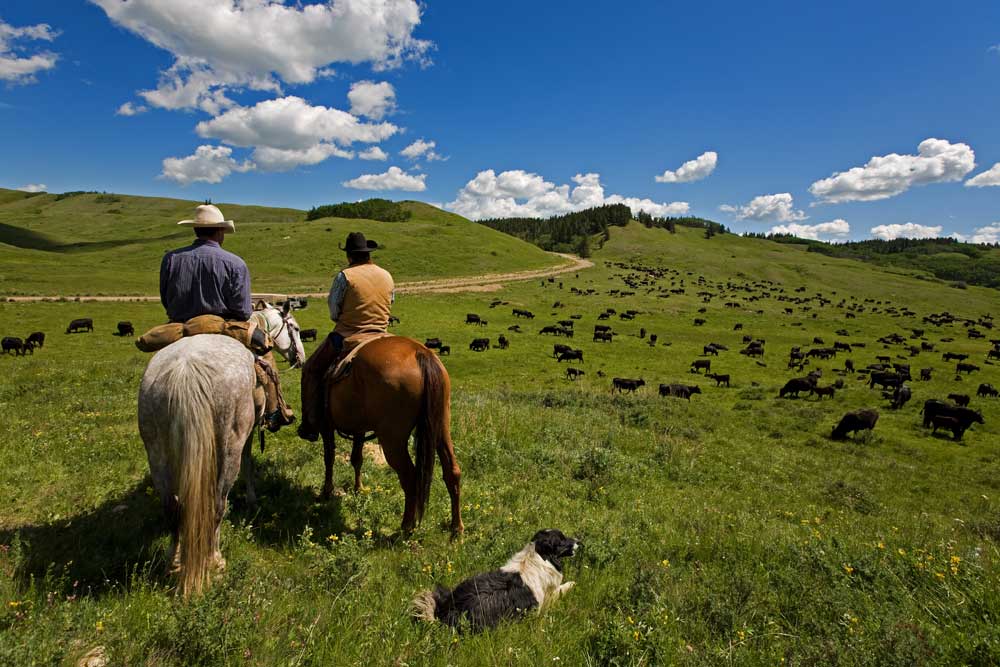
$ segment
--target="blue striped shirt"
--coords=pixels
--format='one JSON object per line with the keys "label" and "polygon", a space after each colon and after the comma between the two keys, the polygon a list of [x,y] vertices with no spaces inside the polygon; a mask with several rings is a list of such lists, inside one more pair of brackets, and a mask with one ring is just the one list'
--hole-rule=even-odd
{"label": "blue striped shirt", "polygon": [[167,253],[162,260],[160,274],[160,291],[161,301],[171,322],[184,322],[197,315],[212,314],[228,319],[247,321],[252,312],[249,268],[240,257],[223,249],[214,241],[198,239],[190,246]]}

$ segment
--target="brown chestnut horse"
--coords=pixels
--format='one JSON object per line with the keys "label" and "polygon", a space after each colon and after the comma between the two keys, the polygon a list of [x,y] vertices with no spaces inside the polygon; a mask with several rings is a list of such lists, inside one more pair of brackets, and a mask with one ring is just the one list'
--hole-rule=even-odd
{"label": "brown chestnut horse", "polygon": [[[328,498],[333,490],[333,470],[336,432],[353,438],[351,461],[355,471],[355,491],[359,491],[363,444],[367,433],[374,432],[389,464],[396,472],[405,495],[402,529],[408,535],[423,515],[429,496],[436,452],[441,463],[444,478],[451,500],[451,530],[454,535],[464,530],[460,509],[460,470],[456,460],[450,433],[450,379],[446,370],[434,353],[415,340],[398,335],[374,340],[365,345],[354,359],[348,376],[334,383],[327,383],[327,424],[323,431],[325,472],[323,497]],[[411,460],[408,448],[409,435],[416,429],[416,461]]]}

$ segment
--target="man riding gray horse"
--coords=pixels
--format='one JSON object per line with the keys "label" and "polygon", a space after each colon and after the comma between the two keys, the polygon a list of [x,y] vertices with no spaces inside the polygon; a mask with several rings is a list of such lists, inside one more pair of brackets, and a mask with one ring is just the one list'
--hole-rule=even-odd
{"label": "man riding gray horse", "polygon": [[378,247],[378,243],[366,239],[363,233],[351,232],[342,248],[346,253],[349,266],[338,273],[333,282],[328,297],[330,320],[336,323],[334,329],[303,366],[301,379],[302,399],[302,418],[298,431],[298,436],[311,442],[317,440],[326,423],[326,393],[323,389],[325,373],[335,364],[343,353],[366,338],[385,333],[388,327],[391,306],[394,301],[394,282],[390,273],[372,262],[370,253]]}
{"label": "man riding gray horse", "polygon": [[[167,253],[162,260],[160,272],[160,299],[172,323],[186,323],[185,328],[199,332],[196,322],[205,321],[204,316],[216,316],[228,322],[247,323],[252,313],[249,269],[242,258],[221,248],[227,233],[236,232],[233,220],[227,220],[216,206],[207,204],[197,207],[194,219],[181,221],[176,224],[193,227],[197,238],[192,245]],[[296,417],[283,398],[273,356],[270,351],[265,332],[251,327],[253,340],[240,340],[256,354],[256,372],[266,398],[265,421],[269,430],[274,431],[293,422]],[[227,333],[218,329],[218,324],[210,323],[201,333]],[[219,322],[213,318],[209,318],[209,322]]]}

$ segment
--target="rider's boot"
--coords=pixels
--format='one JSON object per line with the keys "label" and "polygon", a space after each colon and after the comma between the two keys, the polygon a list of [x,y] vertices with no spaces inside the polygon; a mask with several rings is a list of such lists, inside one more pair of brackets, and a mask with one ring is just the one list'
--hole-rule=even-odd
{"label": "rider's boot", "polygon": [[273,354],[269,353],[262,357],[258,357],[256,366],[258,378],[263,387],[265,396],[265,424],[269,431],[276,432],[283,426],[291,424],[295,421],[295,415],[283,398],[280,386],[280,380],[274,364]]}
{"label": "rider's boot", "polygon": [[313,353],[303,366],[301,377],[301,390],[302,408],[301,419],[297,432],[300,438],[312,442],[317,440],[326,421],[327,400],[325,378],[328,369],[334,364],[339,356],[339,351],[329,336]]}

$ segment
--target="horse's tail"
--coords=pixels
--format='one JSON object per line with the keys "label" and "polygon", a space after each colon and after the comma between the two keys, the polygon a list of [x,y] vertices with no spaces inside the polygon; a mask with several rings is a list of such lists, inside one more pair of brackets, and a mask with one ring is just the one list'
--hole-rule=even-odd
{"label": "horse's tail", "polygon": [[213,415],[213,394],[208,376],[190,365],[182,364],[183,372],[173,372],[166,377],[167,389],[167,409],[171,419],[169,434],[169,446],[175,469],[179,467],[178,496],[180,508],[180,528],[181,568],[179,591],[184,596],[200,593],[208,583],[215,550],[217,478],[216,440]]}
{"label": "horse's tail", "polygon": [[440,443],[444,442],[447,425],[444,379],[444,370],[442,364],[433,353],[419,351],[416,356],[423,377],[422,402],[417,422],[416,437],[416,460],[415,464],[417,477],[416,504],[416,519],[421,520],[429,498],[434,466],[434,457]]}

